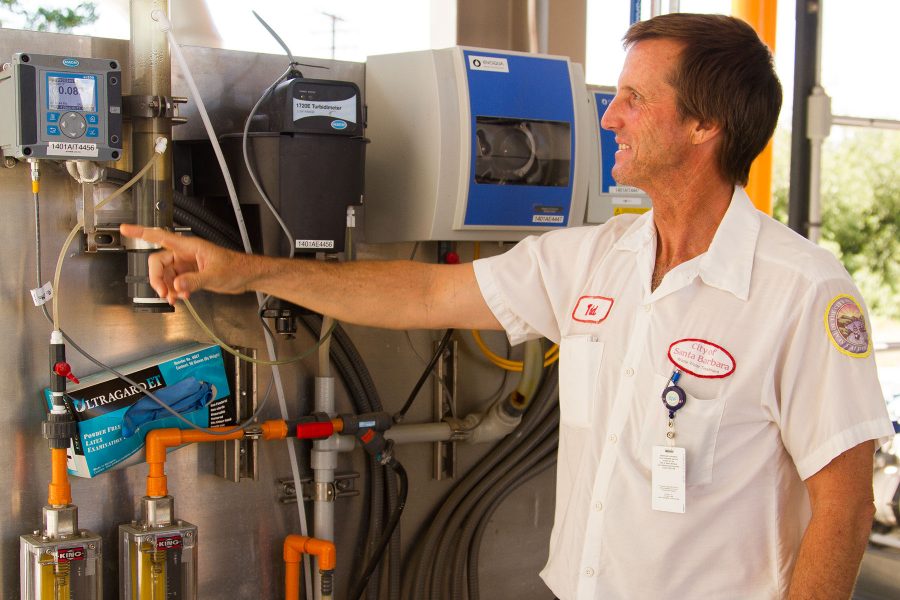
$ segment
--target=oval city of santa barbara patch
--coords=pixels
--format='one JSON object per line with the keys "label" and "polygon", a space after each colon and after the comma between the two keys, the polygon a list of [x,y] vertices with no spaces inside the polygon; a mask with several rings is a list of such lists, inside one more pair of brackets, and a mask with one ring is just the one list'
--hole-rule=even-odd
{"label": "oval city of santa barbara patch", "polygon": [[735,359],[725,348],[705,340],[693,338],[676,340],[669,346],[668,354],[670,361],[682,371],[691,375],[702,378],[723,378],[731,375],[736,367]]}
{"label": "oval city of santa barbara patch", "polygon": [[864,317],[860,306],[852,296],[846,295],[839,295],[830,302],[825,314],[825,326],[830,339],[837,349],[848,356],[861,358],[869,355],[871,351],[869,338]]}

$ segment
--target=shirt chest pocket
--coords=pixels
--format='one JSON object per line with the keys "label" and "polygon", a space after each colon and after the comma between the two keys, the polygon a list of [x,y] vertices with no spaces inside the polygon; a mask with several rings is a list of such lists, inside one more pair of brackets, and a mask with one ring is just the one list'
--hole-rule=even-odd
{"label": "shirt chest pocket", "polygon": [[560,345],[560,376],[559,380],[561,421],[562,425],[579,428],[587,428],[592,425],[593,413],[593,404],[597,395],[598,377],[602,360],[604,344],[592,335],[575,335],[562,338]]}
{"label": "shirt chest pocket", "polygon": [[[687,393],[687,400],[684,406],[676,413],[674,446],[686,448],[686,482],[687,486],[708,484],[712,481],[713,469],[718,435],[725,404],[725,399],[699,399]],[[662,404],[661,395],[668,383],[668,378],[654,374],[652,378],[651,396],[653,403],[647,412],[642,426],[638,451],[639,460],[648,470],[651,468],[652,446],[667,445],[668,413]]]}

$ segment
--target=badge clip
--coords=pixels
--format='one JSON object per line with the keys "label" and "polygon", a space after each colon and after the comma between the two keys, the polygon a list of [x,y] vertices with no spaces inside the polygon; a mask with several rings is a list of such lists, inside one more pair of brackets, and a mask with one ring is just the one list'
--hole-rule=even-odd
{"label": "badge clip", "polygon": [[687,396],[683,389],[678,385],[678,381],[681,375],[680,371],[676,369],[673,373],[669,381],[670,384],[663,391],[661,396],[664,407],[669,411],[669,420],[674,420],[676,412],[682,408],[686,403]]}

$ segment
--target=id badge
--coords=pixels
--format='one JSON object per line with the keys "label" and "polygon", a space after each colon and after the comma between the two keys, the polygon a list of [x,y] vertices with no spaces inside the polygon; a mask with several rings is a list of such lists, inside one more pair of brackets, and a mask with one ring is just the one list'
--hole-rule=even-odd
{"label": "id badge", "polygon": [[652,509],[666,512],[685,513],[686,483],[686,459],[685,449],[681,447],[659,446],[653,446],[652,453],[651,488],[652,492]]}

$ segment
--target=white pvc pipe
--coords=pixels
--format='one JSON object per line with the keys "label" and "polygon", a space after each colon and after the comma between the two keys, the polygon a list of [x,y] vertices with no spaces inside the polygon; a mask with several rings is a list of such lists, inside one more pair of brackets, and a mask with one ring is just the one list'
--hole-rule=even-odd
{"label": "white pvc pipe", "polygon": [[432,423],[405,425],[396,425],[387,430],[384,434],[385,438],[401,444],[413,443],[447,441],[452,437],[453,431],[448,423],[441,422],[439,423]]}

